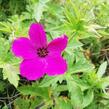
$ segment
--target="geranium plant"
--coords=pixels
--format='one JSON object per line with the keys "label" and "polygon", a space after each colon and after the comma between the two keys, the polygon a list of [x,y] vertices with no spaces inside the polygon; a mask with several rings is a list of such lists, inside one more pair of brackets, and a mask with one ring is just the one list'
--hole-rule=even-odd
{"label": "geranium plant", "polygon": [[0,109],[109,109],[109,70],[108,66],[109,62],[109,21],[109,4],[108,0],[1,0],[0,3]]}

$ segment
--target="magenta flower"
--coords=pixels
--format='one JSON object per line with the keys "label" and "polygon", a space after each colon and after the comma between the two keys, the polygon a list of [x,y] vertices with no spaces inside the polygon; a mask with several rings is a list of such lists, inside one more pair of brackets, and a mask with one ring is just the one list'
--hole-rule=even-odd
{"label": "magenta flower", "polygon": [[66,60],[63,59],[61,55],[61,52],[66,48],[68,39],[66,35],[62,35],[61,37],[55,39],[49,43],[47,43],[46,35],[44,29],[42,25],[38,23],[34,23],[30,26],[29,33],[29,38],[21,37],[17,39],[14,40],[12,44],[12,52],[13,52],[15,56],[20,57],[24,58],[23,59],[22,63],[20,65],[20,73],[21,75],[29,80],[36,80],[42,77],[46,74],[48,74],[50,76],[54,76],[58,75],[63,74],[65,73],[67,69],[67,65]]}

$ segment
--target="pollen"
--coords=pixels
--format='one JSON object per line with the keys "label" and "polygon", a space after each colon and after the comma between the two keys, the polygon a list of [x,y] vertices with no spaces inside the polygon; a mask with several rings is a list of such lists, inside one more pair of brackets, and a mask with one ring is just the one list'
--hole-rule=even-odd
{"label": "pollen", "polygon": [[43,57],[47,56],[49,52],[48,52],[47,48],[41,47],[43,48],[38,48],[37,51],[37,53],[39,57]]}

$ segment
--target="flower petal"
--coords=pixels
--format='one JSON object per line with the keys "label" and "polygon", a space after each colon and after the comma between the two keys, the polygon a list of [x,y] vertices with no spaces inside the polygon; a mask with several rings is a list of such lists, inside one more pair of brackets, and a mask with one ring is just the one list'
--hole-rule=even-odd
{"label": "flower petal", "polygon": [[15,39],[12,44],[12,52],[13,52],[15,56],[22,57],[25,59],[29,59],[34,58],[37,56],[35,52],[35,46],[34,48],[30,40],[24,37],[20,37],[22,38]]}
{"label": "flower petal", "polygon": [[34,60],[24,60],[20,65],[20,72],[21,76],[22,76],[28,79],[29,80],[36,80],[44,76],[43,67],[44,67],[44,63],[43,62],[36,59],[32,59]]}
{"label": "flower petal", "polygon": [[37,48],[42,47],[46,47],[47,46],[47,42],[46,35],[44,29],[42,25],[38,23],[35,23],[31,24],[29,32],[29,35],[31,40]]}
{"label": "flower petal", "polygon": [[35,50],[35,46],[34,48],[30,40],[24,37],[20,37],[22,38],[15,39],[12,44],[12,52],[13,52],[15,56],[22,57],[25,59],[29,59],[34,58],[37,56]]}
{"label": "flower petal", "polygon": [[55,39],[48,44],[48,50],[52,52],[61,52],[65,49],[67,45],[68,39],[66,35],[62,35],[61,37]]}
{"label": "flower petal", "polygon": [[63,74],[67,71],[67,65],[66,60],[64,60],[61,56],[57,55],[54,54],[53,56],[53,54],[48,56],[47,55],[46,60],[48,64],[46,68],[46,71],[49,76],[54,76],[58,75]]}

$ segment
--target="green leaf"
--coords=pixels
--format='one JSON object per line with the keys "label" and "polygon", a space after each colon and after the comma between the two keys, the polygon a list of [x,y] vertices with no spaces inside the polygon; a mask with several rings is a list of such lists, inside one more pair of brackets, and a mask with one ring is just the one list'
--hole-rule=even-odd
{"label": "green leaf", "polygon": [[107,62],[106,61],[102,63],[99,68],[97,73],[98,77],[100,77],[101,78],[105,72],[107,67]]}
{"label": "green leaf", "polygon": [[75,38],[74,38],[70,40],[66,49],[66,52],[70,54],[71,55],[73,50],[83,46],[83,45],[80,41]]}
{"label": "green leaf", "polygon": [[74,109],[76,109],[81,108],[82,109],[82,108],[83,97],[82,92],[79,86],[74,82],[73,81],[71,85],[70,83],[70,88],[72,85],[71,96],[71,101],[73,105]]}
{"label": "green leaf", "polygon": [[1,61],[6,61],[6,57],[10,56],[9,55],[10,44],[9,41],[1,37],[0,38],[0,64],[1,64],[0,67],[2,64],[1,63],[4,63]]}
{"label": "green leaf", "polygon": [[88,90],[85,94],[85,95],[83,99],[83,105],[82,103],[84,109],[86,107],[90,104],[91,104],[94,98],[94,95],[93,90]]}
{"label": "green leaf", "polygon": [[29,109],[30,103],[30,102],[27,98],[26,100],[19,98],[18,98],[14,101],[14,105],[15,109]]}
{"label": "green leaf", "polygon": [[55,84],[59,81],[61,84],[62,80],[66,79],[64,77],[64,75],[59,75],[61,76],[55,76],[51,77],[49,76],[45,76],[45,77],[40,84],[40,87],[47,87],[51,85],[52,85],[53,87],[57,85]]}
{"label": "green leaf", "polygon": [[0,22],[0,31],[2,32],[11,33],[12,32],[11,28],[11,24],[8,22]]}
{"label": "green leaf", "polygon": [[67,81],[68,89],[71,94],[71,102],[74,108],[75,109],[83,109],[82,106],[83,98],[83,94],[81,88],[76,84],[77,83],[73,81],[71,76],[69,75],[66,77]]}
{"label": "green leaf", "polygon": [[81,60],[77,61],[74,65],[73,63],[71,71],[73,73],[83,72],[87,72],[93,70],[94,67],[93,64],[92,64],[89,62],[85,60]]}
{"label": "green leaf", "polygon": [[58,92],[67,91],[68,89],[67,85],[58,85],[58,87],[56,87],[55,91]]}
{"label": "green leaf", "polygon": [[16,67],[15,67],[10,64],[4,64],[3,67],[3,77],[4,79],[8,79],[8,81],[16,87],[18,86],[19,78],[18,73],[19,75],[19,72]]}
{"label": "green leaf", "polygon": [[43,0],[45,1],[39,0],[39,2],[36,6],[34,10],[34,14],[35,18],[37,21],[38,23],[41,19],[42,15],[45,10],[46,4],[49,0]]}
{"label": "green leaf", "polygon": [[97,85],[98,87],[103,89],[104,91],[105,89],[105,88],[109,86],[109,76],[101,78]]}
{"label": "green leaf", "polygon": [[39,96],[46,99],[50,99],[49,98],[50,89],[46,87],[44,88],[37,86],[39,85],[34,84],[32,85],[24,86],[18,87],[18,90],[24,95],[30,95],[35,96]]}
{"label": "green leaf", "polygon": [[68,98],[64,98],[60,97],[61,98],[57,98],[56,101],[55,109],[72,109],[72,106],[70,100]]}
{"label": "green leaf", "polygon": [[35,109],[37,106],[38,105],[42,102],[42,99],[38,98],[37,100],[37,97],[32,96],[28,97],[29,96],[23,96],[25,97],[20,97],[14,100],[14,109]]}

